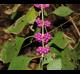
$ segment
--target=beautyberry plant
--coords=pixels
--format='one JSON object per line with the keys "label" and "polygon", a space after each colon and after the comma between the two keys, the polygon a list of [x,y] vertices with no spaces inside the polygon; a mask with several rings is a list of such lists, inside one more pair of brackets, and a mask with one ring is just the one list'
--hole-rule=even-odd
{"label": "beautyberry plant", "polygon": [[51,23],[50,21],[46,20],[44,20],[44,12],[45,8],[49,7],[51,5],[47,4],[34,4],[34,6],[41,9],[42,18],[41,16],[42,19],[39,18],[39,16],[36,20],[37,26],[41,28],[42,29],[42,33],[37,32],[39,33],[35,33],[34,38],[35,36],[36,41],[41,42],[42,42],[42,48],[41,46],[36,49],[38,51],[36,52],[42,55],[46,54],[50,51],[50,47],[48,46],[49,47],[45,47],[45,43],[46,45],[50,39],[51,40],[52,37],[50,33],[46,32],[45,34],[44,31],[45,26],[46,27],[50,27]]}
{"label": "beautyberry plant", "polygon": [[[8,70],[24,70],[33,69],[33,67],[36,61],[37,65],[38,64],[36,69],[43,70],[44,70],[44,68],[48,70],[65,70],[69,69],[73,70],[75,68],[76,58],[75,52],[76,51],[72,50],[71,45],[70,43],[74,40],[73,39],[67,36],[65,32],[64,34],[63,25],[67,24],[66,23],[62,23],[57,27],[53,26],[56,24],[54,23],[52,22],[54,21],[55,22],[59,16],[59,19],[60,17],[66,19],[63,17],[66,17],[70,19],[67,22],[71,21],[75,28],[78,32],[76,32],[80,35],[78,29],[77,28],[74,23],[73,18],[69,15],[73,12],[69,7],[62,5],[60,7],[56,8],[52,5],[48,4],[33,4],[27,13],[21,17],[12,25],[6,30],[5,31],[9,33],[7,34],[11,34],[11,38],[4,44],[3,49],[1,52],[0,56],[0,60],[1,60],[5,63],[10,63]],[[21,47],[21,49],[22,49],[26,47],[26,49],[29,45],[32,46],[30,45],[34,46],[35,45],[35,47],[31,48],[30,46],[30,53],[26,55],[22,54],[19,53]],[[26,27],[30,26],[29,27],[28,29],[32,31],[28,31],[27,35],[31,35],[25,38],[23,34],[21,33],[26,30],[22,30]],[[49,16],[51,17],[58,16],[56,19],[54,20],[51,18],[53,21],[52,21],[50,20],[48,16],[50,15],[52,14],[55,16]],[[54,7],[54,10],[48,14],[47,9],[51,7],[50,6]],[[26,43],[26,45],[22,42],[27,42],[25,41],[29,38],[31,38],[32,39],[27,41],[30,41]],[[14,16],[17,14],[13,14],[13,18],[14,20]],[[32,61],[34,64],[32,65],[31,66]],[[34,43],[38,43],[38,45],[37,45]],[[16,7],[13,8],[16,10]],[[47,14],[46,16],[45,18],[45,14]],[[36,10],[39,9],[39,11]],[[33,31],[32,32],[32,33],[29,32]],[[59,24],[58,21],[57,23]]]}

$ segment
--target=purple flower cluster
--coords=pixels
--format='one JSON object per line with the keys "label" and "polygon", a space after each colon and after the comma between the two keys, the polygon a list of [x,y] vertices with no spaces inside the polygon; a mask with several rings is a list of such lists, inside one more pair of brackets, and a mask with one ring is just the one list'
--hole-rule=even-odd
{"label": "purple flower cluster", "polygon": [[[52,37],[50,33],[48,32],[44,33],[46,34],[40,34],[42,33],[38,32],[34,34],[34,39],[35,37],[36,41],[41,42],[43,41],[44,43],[43,48],[42,46],[39,46],[36,50],[37,53],[41,55],[43,54],[47,54],[50,50],[50,47],[48,46],[44,46],[46,44],[50,41]],[[36,20],[37,26],[40,28],[42,28],[42,26],[47,27],[47,28],[51,27],[51,22],[48,20],[44,20],[44,25],[43,25],[43,21],[38,17]],[[41,7],[44,9],[49,7],[51,5],[49,4],[34,4],[34,6],[40,9],[41,9]]]}
{"label": "purple flower cluster", "polygon": [[42,38],[44,42],[44,43],[48,43],[48,41],[52,38],[51,34],[47,32],[43,35],[42,34],[38,32],[39,33],[35,33],[34,38],[37,40],[35,41],[42,42]]}
{"label": "purple flower cluster", "polygon": [[[42,4],[43,8],[47,8],[51,5],[48,4]],[[41,4],[34,4],[35,7],[40,8],[41,8]]]}
{"label": "purple flower cluster", "polygon": [[[42,27],[42,23],[43,23],[41,19],[39,18],[36,19],[37,26],[41,28]],[[45,20],[44,23],[45,28],[46,27],[50,27],[51,26],[51,22],[49,20]]]}
{"label": "purple flower cluster", "polygon": [[41,46],[37,48],[36,51],[38,54],[46,54],[50,51],[50,47],[41,47]]}

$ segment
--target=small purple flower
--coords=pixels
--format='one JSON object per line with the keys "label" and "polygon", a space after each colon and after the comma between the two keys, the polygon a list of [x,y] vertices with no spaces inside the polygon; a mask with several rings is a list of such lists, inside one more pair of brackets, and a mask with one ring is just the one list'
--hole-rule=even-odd
{"label": "small purple flower", "polygon": [[50,27],[51,26],[51,22],[49,20],[45,20],[45,22],[44,23],[46,27]]}
{"label": "small purple flower", "polygon": [[49,42],[49,39],[50,41],[52,37],[51,34],[47,32],[47,33],[44,34],[44,42],[47,43]]}
{"label": "small purple flower", "polygon": [[41,55],[42,54],[46,54],[50,51],[50,47],[43,47],[39,46],[36,50],[37,53]]}
{"label": "small purple flower", "polygon": [[34,4],[35,7],[40,8],[42,6],[39,4]]}
{"label": "small purple flower", "polygon": [[35,34],[34,37],[36,40],[36,41],[41,42],[42,40],[42,34],[38,32],[38,33]]}
{"label": "small purple flower", "polygon": [[36,19],[37,26],[41,28],[42,26],[42,20],[39,18]]}
{"label": "small purple flower", "polygon": [[48,32],[42,35],[42,34],[38,32],[38,34],[37,32],[34,36],[34,38],[37,40],[35,41],[42,42],[42,38],[44,42],[44,43],[48,43],[49,41],[52,37],[50,33],[48,33]]}
{"label": "small purple flower", "polygon": [[[43,8],[47,8],[51,5],[49,4],[42,4],[43,6]],[[41,4],[34,4],[35,7],[40,8],[41,8]]]}
{"label": "small purple flower", "polygon": [[47,8],[51,5],[49,4],[44,4],[44,7]]}
{"label": "small purple flower", "polygon": [[[36,19],[37,26],[41,28],[42,26],[42,20],[39,18]],[[45,20],[44,23],[45,28],[46,27],[50,27],[51,26],[51,22],[49,20]]]}

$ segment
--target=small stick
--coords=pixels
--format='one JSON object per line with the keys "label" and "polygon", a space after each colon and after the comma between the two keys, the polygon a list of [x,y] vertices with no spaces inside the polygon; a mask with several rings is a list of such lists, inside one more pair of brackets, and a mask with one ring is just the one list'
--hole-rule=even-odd
{"label": "small stick", "polygon": [[41,56],[40,63],[41,68],[42,67],[43,57],[44,59],[44,54],[42,54]]}
{"label": "small stick", "polygon": [[80,33],[76,25],[71,16],[70,17],[69,16],[70,20],[75,28],[80,38]]}
{"label": "small stick", "polygon": [[[56,30],[70,21],[70,19],[64,23],[60,24],[61,25],[57,27],[50,31],[51,32],[55,31]],[[79,15],[77,15],[71,19],[73,19],[73,20]]]}

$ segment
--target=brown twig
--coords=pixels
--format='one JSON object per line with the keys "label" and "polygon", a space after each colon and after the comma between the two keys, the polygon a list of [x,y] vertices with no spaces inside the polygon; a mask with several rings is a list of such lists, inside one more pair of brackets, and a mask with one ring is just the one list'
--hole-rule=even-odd
{"label": "brown twig", "polygon": [[[72,21],[70,19],[64,23],[60,24],[61,25],[57,27],[50,31],[51,32],[55,31],[56,30],[70,21]],[[73,20],[78,16],[80,15],[79,13],[78,15],[77,15],[71,19],[73,19]]]}
{"label": "brown twig", "polygon": [[71,16],[69,18],[76,30],[80,38],[80,33],[76,25]]}
{"label": "brown twig", "polygon": [[76,49],[80,42],[80,38],[74,48],[75,49]]}

